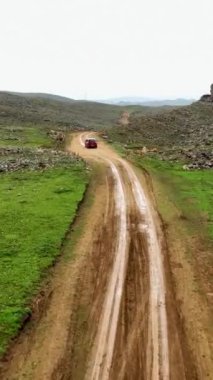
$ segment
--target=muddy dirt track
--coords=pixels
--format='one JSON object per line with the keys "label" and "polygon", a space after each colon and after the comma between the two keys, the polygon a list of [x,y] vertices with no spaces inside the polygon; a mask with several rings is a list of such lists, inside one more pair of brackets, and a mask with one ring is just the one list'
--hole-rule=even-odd
{"label": "muddy dirt track", "polygon": [[76,246],[76,255],[75,260],[67,258],[58,263],[53,272],[48,288],[48,296],[44,309],[37,319],[19,338],[9,354],[8,362],[4,363],[0,375],[1,379],[16,380],[28,379],[39,380],[57,380],[61,379],[86,380],[171,380],[199,379],[176,308],[175,297],[171,280],[165,243],[160,220],[152,202],[152,198],[143,185],[143,178],[133,167],[102,142],[99,142],[98,150],[84,149],[84,140],[88,133],[74,135],[69,149],[85,158],[95,167],[100,176],[93,188],[94,198],[92,206],[87,208],[84,217],[84,231]]}
{"label": "muddy dirt track", "polygon": [[[137,176],[130,164],[120,158],[108,148],[100,143],[98,150],[90,151],[84,149],[84,135],[80,135],[79,140],[82,148],[77,148],[77,152],[86,158],[101,159],[110,169],[113,180],[113,189],[109,192],[114,193],[115,208],[114,215],[117,225],[116,229],[117,233],[112,238],[115,243],[113,255],[114,260],[107,286],[96,335],[86,375],[86,379],[169,379],[171,370],[173,374],[172,378],[185,378],[187,370],[184,365],[179,334],[174,325],[175,334],[172,338],[171,342],[177,363],[174,368],[170,368],[171,359],[169,355],[169,336],[166,306],[166,290],[164,270],[164,258],[161,246],[162,236],[157,215],[152,208]],[[73,151],[77,144],[73,142]]]}

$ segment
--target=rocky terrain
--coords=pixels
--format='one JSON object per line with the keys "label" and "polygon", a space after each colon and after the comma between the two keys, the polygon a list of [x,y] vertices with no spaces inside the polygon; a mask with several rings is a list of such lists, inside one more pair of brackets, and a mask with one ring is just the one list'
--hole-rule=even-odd
{"label": "rocky terrain", "polygon": [[178,108],[155,114],[138,115],[135,113],[130,114],[129,124],[125,126],[118,125],[108,133],[110,139],[122,144],[128,151],[136,152],[142,155],[144,154],[157,155],[162,159],[174,161],[181,161],[188,169],[197,168],[213,168],[213,103],[200,101],[189,106]]}
{"label": "rocky terrain", "polygon": [[73,131],[100,129],[107,125],[115,123],[120,114],[120,109],[119,107],[83,101],[79,101],[54,95],[44,94],[28,94],[22,93],[0,92],[0,172],[3,173],[14,171],[27,169],[32,170],[43,170],[58,165],[69,165],[81,159],[74,155],[66,155],[63,150],[66,132]]}
{"label": "rocky terrain", "polygon": [[26,169],[33,170],[43,170],[60,165],[61,166],[68,166],[79,161],[83,161],[77,155],[73,154],[69,154],[59,150],[49,149],[36,148],[36,149],[31,148],[27,148],[15,147],[13,148],[5,147],[0,149],[0,173],[2,173],[20,170]]}
{"label": "rocky terrain", "polygon": [[[108,136],[110,140],[122,144],[128,153],[133,152],[142,155],[158,155],[162,160],[181,161],[185,169],[202,168],[213,168],[213,86],[212,84],[210,94],[202,96],[200,100],[188,106],[172,108],[158,108],[133,106],[128,108],[97,103],[76,101],[46,94],[23,94],[0,92],[0,147],[17,146],[27,147],[29,141],[33,141],[32,134],[34,134],[35,147],[51,148],[55,149],[57,144],[63,143],[66,131],[97,130],[102,130],[104,135]],[[129,115],[126,125],[120,123],[121,117],[125,113]],[[4,161],[1,168],[13,168],[12,163],[8,164]],[[21,161],[24,166],[23,157]]]}

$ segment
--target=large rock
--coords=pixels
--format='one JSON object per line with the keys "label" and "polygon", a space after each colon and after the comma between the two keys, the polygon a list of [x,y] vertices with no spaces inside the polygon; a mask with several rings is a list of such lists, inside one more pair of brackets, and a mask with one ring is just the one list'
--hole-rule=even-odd
{"label": "large rock", "polygon": [[206,94],[202,96],[201,95],[200,101],[205,102],[213,102],[213,83],[210,87],[210,94]]}

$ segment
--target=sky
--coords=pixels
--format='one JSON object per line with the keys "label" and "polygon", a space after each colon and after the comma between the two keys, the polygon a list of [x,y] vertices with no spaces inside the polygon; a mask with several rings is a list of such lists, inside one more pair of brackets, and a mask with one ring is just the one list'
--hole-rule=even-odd
{"label": "sky", "polygon": [[126,96],[136,96],[159,99],[183,97],[190,98],[198,98],[204,93],[208,93],[210,85],[213,81],[213,0],[0,0],[0,90],[27,92],[43,92],[57,94],[77,99],[105,99]]}

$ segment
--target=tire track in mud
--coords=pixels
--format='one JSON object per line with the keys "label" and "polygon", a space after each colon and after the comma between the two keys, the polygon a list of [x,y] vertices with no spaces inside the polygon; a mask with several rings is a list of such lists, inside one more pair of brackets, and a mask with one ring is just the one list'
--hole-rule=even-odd
{"label": "tire track in mud", "polygon": [[[98,380],[111,378],[110,372],[113,367],[114,353],[114,347],[116,339],[118,318],[121,311],[121,300],[123,297],[123,291],[126,278],[126,267],[132,265],[140,265],[133,271],[138,278],[132,281],[135,286],[134,297],[137,297],[135,313],[139,323],[141,319],[145,325],[141,334],[147,336],[136,344],[144,343],[143,351],[139,349],[140,357],[138,356],[138,365],[135,367],[143,378],[155,380],[162,379],[169,380],[169,365],[168,342],[167,321],[164,278],[161,253],[156,230],[149,207],[148,203],[140,183],[131,167],[123,160],[118,160],[117,164],[112,163],[109,159],[105,159],[109,164],[116,182],[115,191],[117,215],[120,214],[120,224],[118,237],[119,241],[105,302],[95,350],[93,370],[85,377],[88,379]],[[132,213],[129,217],[128,227],[130,234],[130,247],[127,246],[127,214],[131,212],[131,206],[132,208]],[[148,322],[138,309],[138,305],[144,305],[140,309],[146,308],[146,315],[149,315]],[[132,263],[129,262],[128,255],[133,251]],[[123,319],[123,329],[125,330],[128,324]],[[143,258],[145,271],[143,271],[141,258],[141,252]],[[124,195],[124,188],[126,193],[129,185],[129,194]],[[149,272],[149,281],[147,282],[147,277],[145,272]],[[145,298],[145,303],[141,301],[138,297]],[[125,359],[122,365],[123,371],[125,367]],[[132,205],[126,201],[131,198]],[[134,323],[134,329],[137,329],[137,323]],[[144,285],[143,272],[146,280]],[[125,378],[120,373],[119,378]],[[126,317],[129,314],[127,310]],[[134,333],[131,333],[134,338]]]}
{"label": "tire track in mud", "polygon": [[101,317],[95,348],[94,363],[92,368],[85,377],[92,380],[104,379],[108,379],[113,355],[118,320],[123,286],[125,277],[127,245],[126,206],[123,187],[118,170],[114,164],[109,160],[106,160],[110,166],[115,182],[115,216],[119,217],[118,236],[116,250],[116,256],[115,258],[103,308],[103,313]]}
{"label": "tire track in mud", "polygon": [[[101,219],[94,229],[90,248],[87,254],[88,258],[86,262],[86,267],[83,274],[79,280],[78,287],[76,294],[76,308],[75,325],[70,328],[69,336],[67,340],[66,352],[54,373],[52,380],[67,380],[84,379],[86,371],[88,351],[92,346],[97,333],[97,327],[100,322],[100,316],[105,296],[110,273],[113,265],[113,254],[115,251],[118,221],[114,214],[115,206],[115,200],[107,194],[105,194],[105,204],[103,204]],[[114,180],[110,169],[107,168],[106,174],[107,178],[107,185],[106,189],[111,189],[112,194],[114,191]],[[86,315],[84,321],[80,316],[83,310]],[[103,184],[106,184],[105,179],[103,176]],[[86,273],[89,280],[85,279]],[[114,242],[111,236],[115,237]]]}
{"label": "tire track in mud", "polygon": [[[169,367],[168,334],[166,304],[164,277],[161,249],[158,240],[157,232],[150,208],[141,185],[135,173],[129,164],[124,160],[119,158],[113,161],[106,156],[101,156],[103,160],[107,161],[110,166],[117,184],[115,188],[116,205],[120,208],[120,221],[125,209],[126,217],[130,213],[131,205],[127,205],[128,198],[132,198],[133,214],[136,221],[138,218],[138,233],[144,244],[139,243],[135,251],[138,258],[145,245],[147,258],[145,267],[149,274],[149,282],[141,294],[142,298],[146,293],[148,308],[148,320],[146,328],[147,334],[146,339],[143,343],[147,354],[141,353],[145,358],[146,363],[143,366],[143,370],[144,378],[152,380],[169,379]],[[102,379],[109,379],[114,347],[115,339],[117,331],[117,321],[110,330],[110,339],[103,338],[103,332],[99,333],[99,341],[96,350],[92,375],[91,379],[97,380]],[[123,279],[119,290],[120,296],[110,303],[110,308],[107,299],[103,309],[102,324],[99,331],[104,330],[105,318],[109,327],[111,315],[113,315],[115,309],[116,321],[118,319],[125,280]],[[127,243],[122,255],[117,251],[109,285],[109,289],[106,294],[113,294],[112,283],[116,281],[116,267],[119,268],[117,262],[122,258],[124,262],[122,265],[122,278],[126,273],[128,248],[127,253]],[[127,227],[127,221],[124,224],[120,223],[119,240],[122,235],[127,237],[127,232],[123,232]],[[131,226],[128,226],[130,234],[130,239],[133,232]],[[127,193],[128,183],[129,181],[129,194],[123,194]],[[82,146],[82,134],[79,139]],[[143,272],[138,271],[141,278]],[[137,275],[138,270],[134,271]],[[120,200],[118,192],[120,193]]]}
{"label": "tire track in mud", "polygon": [[129,247],[128,262],[121,306],[113,360],[112,367],[110,374],[110,379],[122,380],[125,379],[147,379],[146,374],[146,346],[148,326],[149,298],[149,270],[147,250],[147,243],[142,232],[146,228],[145,223],[137,209],[132,191],[131,182],[126,178],[126,174],[122,166],[120,169],[125,185],[127,204],[128,228],[129,236]]}
{"label": "tire track in mud", "polygon": [[[160,379],[169,380],[169,363],[168,340],[167,315],[166,308],[165,288],[163,268],[161,251],[159,243],[156,229],[148,203],[141,185],[135,173],[129,164],[123,160],[119,160],[125,169],[132,188],[132,191],[139,215],[141,221],[139,225],[142,229],[140,232],[141,236],[147,245],[146,249],[149,266],[147,270],[149,273],[149,306],[148,329],[148,338],[144,342],[146,346],[146,370],[143,370],[146,379],[150,379],[155,380]],[[140,249],[144,248],[140,244]]]}

